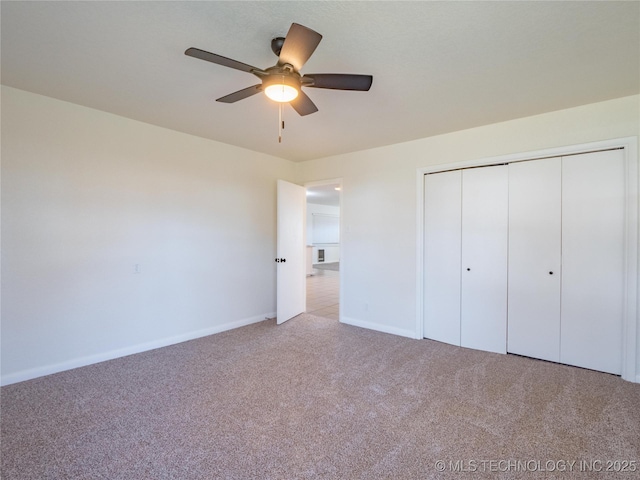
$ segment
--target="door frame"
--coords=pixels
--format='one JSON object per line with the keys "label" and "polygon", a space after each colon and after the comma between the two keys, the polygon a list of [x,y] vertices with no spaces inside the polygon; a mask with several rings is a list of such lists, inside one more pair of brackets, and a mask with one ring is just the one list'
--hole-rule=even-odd
{"label": "door frame", "polygon": [[416,339],[423,339],[424,293],[424,174],[476,167],[503,164],[554,157],[571,155],[618,148],[624,149],[626,202],[625,210],[625,281],[622,353],[622,379],[640,384],[640,374],[637,370],[638,348],[638,305],[640,281],[638,277],[638,260],[639,256],[638,237],[639,216],[638,193],[640,184],[638,164],[638,136],[627,137],[533,151],[469,160],[447,164],[441,164],[417,169],[416,180],[417,203],[416,208],[417,215],[416,268]]}
{"label": "door frame", "polygon": [[[339,204],[340,210],[339,229],[340,260],[339,279],[339,322],[342,323],[344,298],[343,265],[344,256],[343,243],[344,220],[343,207],[343,177],[336,178],[303,183],[304,188],[327,185],[339,185],[340,190],[339,195]],[[306,217],[305,219],[305,226],[306,224]]]}

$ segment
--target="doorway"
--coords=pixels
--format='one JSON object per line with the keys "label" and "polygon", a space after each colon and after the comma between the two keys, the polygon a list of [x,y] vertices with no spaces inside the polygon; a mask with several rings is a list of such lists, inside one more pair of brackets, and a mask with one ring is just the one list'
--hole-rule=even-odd
{"label": "doorway", "polygon": [[307,258],[306,295],[306,312],[321,317],[338,321],[340,317],[340,263],[341,253],[340,249],[341,183],[340,179],[320,182],[314,182],[306,185],[307,212],[306,217]]}

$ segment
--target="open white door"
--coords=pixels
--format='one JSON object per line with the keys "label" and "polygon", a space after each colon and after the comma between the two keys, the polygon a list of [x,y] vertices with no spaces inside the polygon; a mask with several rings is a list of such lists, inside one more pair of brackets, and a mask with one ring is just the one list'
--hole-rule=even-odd
{"label": "open white door", "polygon": [[305,269],[305,229],[306,193],[305,188],[279,179],[277,185],[277,309],[277,324],[280,324],[304,312],[306,308]]}

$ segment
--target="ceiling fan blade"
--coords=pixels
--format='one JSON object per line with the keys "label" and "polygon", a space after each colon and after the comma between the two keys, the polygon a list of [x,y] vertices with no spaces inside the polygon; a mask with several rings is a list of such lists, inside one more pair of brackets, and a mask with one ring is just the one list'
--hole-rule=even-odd
{"label": "ceiling fan blade", "polygon": [[302,91],[300,90],[298,95],[290,104],[296,111],[299,115],[303,116],[314,113],[318,111],[318,109],[311,99]]}
{"label": "ceiling fan blade", "polygon": [[220,65],[239,70],[251,73],[254,71],[262,71],[262,70],[252,66],[226,57],[195,48],[191,47],[185,51],[185,55],[207,61]]}
{"label": "ceiling fan blade", "polygon": [[322,39],[322,35],[304,26],[294,23],[292,23],[280,52],[278,65],[289,64],[293,66],[298,72],[311,56]]}
{"label": "ceiling fan blade", "polygon": [[262,84],[259,84],[240,90],[225,96],[217,99],[216,101],[226,103],[234,103],[238,101],[249,97],[258,93],[262,91]]}
{"label": "ceiling fan blade", "polygon": [[[343,74],[305,74],[302,79],[303,85],[310,87],[330,89],[347,90],[368,91],[372,84],[373,77],[369,75]],[[310,80],[310,84],[306,82]]]}

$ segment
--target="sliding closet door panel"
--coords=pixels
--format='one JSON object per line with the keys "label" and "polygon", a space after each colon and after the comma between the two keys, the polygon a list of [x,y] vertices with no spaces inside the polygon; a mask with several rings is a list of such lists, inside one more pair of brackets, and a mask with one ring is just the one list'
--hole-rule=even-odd
{"label": "sliding closet door panel", "polygon": [[461,170],[441,173],[425,175],[425,237],[424,322],[424,337],[460,346],[460,281],[461,217]]}
{"label": "sliding closet door panel", "polygon": [[512,353],[558,362],[560,357],[561,219],[561,157],[509,164],[509,223],[508,286],[508,341],[507,350]]}
{"label": "sliding closet door panel", "polygon": [[562,159],[563,185],[562,200],[563,204],[562,251],[563,272],[562,279],[561,345],[561,362],[616,374],[621,374],[621,362],[624,278],[624,158],[622,149],[566,157]]}
{"label": "sliding closet door panel", "polygon": [[462,176],[462,262],[461,317],[461,346],[506,354],[507,296],[507,246],[508,224],[508,167],[503,165],[464,170]]}

